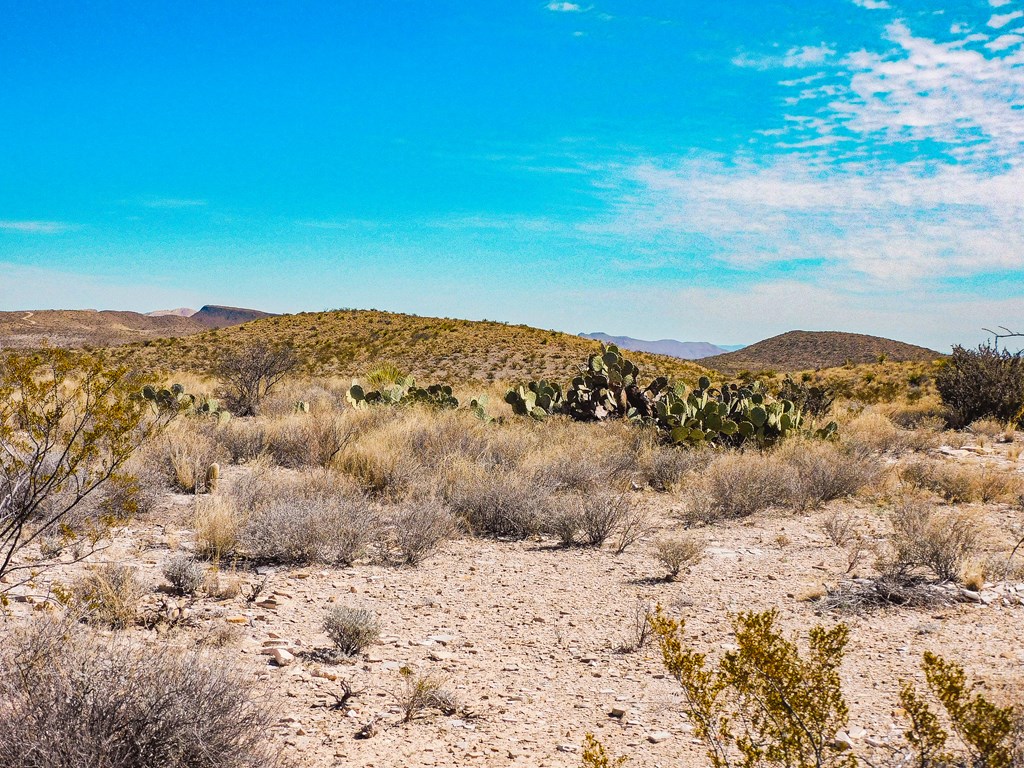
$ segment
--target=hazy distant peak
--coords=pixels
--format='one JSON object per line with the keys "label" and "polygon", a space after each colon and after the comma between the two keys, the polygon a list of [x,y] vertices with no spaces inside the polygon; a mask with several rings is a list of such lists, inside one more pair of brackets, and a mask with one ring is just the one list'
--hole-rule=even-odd
{"label": "hazy distant peak", "polygon": [[626,336],[613,336],[600,332],[580,334],[581,337],[612,344],[626,350],[647,352],[675,357],[683,359],[694,360],[725,353],[726,349],[707,342],[684,342],[672,339],[664,339],[652,341],[637,339]]}

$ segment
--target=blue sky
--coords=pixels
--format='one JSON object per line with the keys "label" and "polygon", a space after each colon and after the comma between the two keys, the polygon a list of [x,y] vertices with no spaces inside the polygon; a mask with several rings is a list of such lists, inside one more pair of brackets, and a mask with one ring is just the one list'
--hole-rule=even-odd
{"label": "blue sky", "polygon": [[744,343],[790,329],[836,329],[879,334],[940,348],[983,340],[982,325],[1024,326],[1024,0],[747,2],[307,3],[23,3],[0,0],[0,309],[115,308],[142,310],[219,302],[283,312],[358,307],[508,321],[566,330]]}

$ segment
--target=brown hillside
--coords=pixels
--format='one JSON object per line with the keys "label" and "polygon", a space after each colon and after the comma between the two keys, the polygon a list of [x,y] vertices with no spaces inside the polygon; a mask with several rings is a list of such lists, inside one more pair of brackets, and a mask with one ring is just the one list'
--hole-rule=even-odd
{"label": "brown hillside", "polygon": [[216,305],[207,305],[191,316],[193,320],[207,328],[222,328],[237,325],[258,319],[275,316],[274,314],[256,310],[241,308]]}
{"label": "brown hillside", "polygon": [[855,364],[877,362],[884,356],[885,360],[896,362],[911,361],[931,361],[941,357],[940,353],[929,349],[889,339],[869,335],[828,331],[791,331],[754,344],[734,352],[703,358],[700,363],[710,368],[732,374],[742,370],[759,371],[765,370],[792,371],[836,367],[851,362]]}
{"label": "brown hillside", "polygon": [[38,347],[45,343],[61,347],[110,346],[147,339],[185,335],[205,330],[205,326],[191,318],[171,315],[154,317],[126,311],[60,310],[40,310],[34,311],[0,312],[0,348],[29,348]]}
{"label": "brown hillside", "polygon": [[[598,344],[566,333],[495,322],[431,318],[369,310],[344,310],[340,311],[275,316],[228,328],[180,338],[157,339],[112,350],[116,357],[151,370],[208,372],[216,365],[221,351],[252,340],[292,344],[306,360],[307,373],[318,376],[357,377],[387,362],[425,382],[455,382],[520,381],[537,378],[554,378],[562,382]],[[662,374],[693,382],[706,369],[684,360],[643,353],[629,353],[647,378]]]}

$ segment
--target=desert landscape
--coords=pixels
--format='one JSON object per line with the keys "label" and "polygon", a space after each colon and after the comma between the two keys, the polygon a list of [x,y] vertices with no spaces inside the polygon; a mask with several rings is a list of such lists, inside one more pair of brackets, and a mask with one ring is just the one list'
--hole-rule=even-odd
{"label": "desert landscape", "polygon": [[[796,372],[756,354],[786,348],[785,339],[751,347],[746,356],[765,368],[732,376],[668,358],[634,354],[580,339],[584,357],[558,369],[573,338],[525,329],[464,324],[464,335],[484,334],[475,380],[419,387],[401,366],[438,374],[451,359],[390,358],[346,382],[326,355],[287,344],[307,315],[260,318],[231,328],[230,347],[208,368],[201,352],[211,331],[83,352],[48,345],[6,352],[2,383],[4,567],[2,577],[5,699],[16,714],[0,739],[7,765],[42,765],[11,745],[31,743],[56,766],[84,760],[117,711],[56,726],[85,702],[44,701],[61,690],[78,697],[83,675],[103,681],[97,695],[183,697],[162,727],[172,729],[193,692],[212,685],[206,714],[224,742],[215,765],[368,766],[599,766],[625,755],[634,766],[704,766],[711,747],[692,697],[665,653],[672,635],[713,663],[746,647],[739,618],[773,610],[769,634],[806,654],[812,626],[849,628],[836,681],[843,703],[823,725],[824,765],[850,760],[894,766],[915,753],[903,684],[929,688],[921,667],[926,652],[958,665],[990,706],[1018,707],[1024,672],[1019,630],[1024,605],[1022,436],[1004,409],[1024,405],[1021,357],[984,348],[926,360],[882,339],[882,362],[854,364],[871,338],[829,333],[829,356],[851,360],[841,367]],[[388,336],[343,313],[317,316],[319,328],[349,327],[346,345],[386,345]],[[109,657],[130,668],[155,662],[165,687],[144,677],[115,684],[102,674]],[[536,364],[549,382],[506,379],[511,360]],[[418,318],[430,339],[449,329],[450,321]],[[812,697],[825,694],[810,667],[799,682]],[[949,746],[968,754],[978,746],[957,729]],[[62,743],[73,733],[85,751],[70,759]],[[997,748],[1013,756],[1020,745],[1009,732]],[[997,398],[993,382],[1009,370],[1013,382]],[[685,622],[678,635],[665,634],[665,620]],[[743,697],[721,696],[722,706],[742,707]],[[655,385],[660,364],[674,376]],[[722,408],[693,408],[697,396]],[[407,320],[378,313],[385,325]]]}
{"label": "desert landscape", "polygon": [[1024,768],[1024,0],[732,0],[727,3],[613,0],[510,2],[58,3],[4,2],[0,11],[0,768]]}

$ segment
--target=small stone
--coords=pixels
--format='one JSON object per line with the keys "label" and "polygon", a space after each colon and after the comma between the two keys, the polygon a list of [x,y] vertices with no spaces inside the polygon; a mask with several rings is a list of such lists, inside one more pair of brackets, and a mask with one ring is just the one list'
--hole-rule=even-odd
{"label": "small stone", "polygon": [[248,617],[241,615],[235,615],[225,618],[226,622],[233,624],[247,624],[249,621]]}
{"label": "small stone", "polygon": [[671,734],[666,731],[658,731],[650,733],[647,737],[648,741],[655,744],[664,742],[671,738]]}
{"label": "small stone", "polygon": [[578,751],[577,745],[573,744],[559,744],[556,749],[561,752],[574,753]]}
{"label": "small stone", "polygon": [[866,731],[864,728],[857,726],[853,726],[848,729],[847,732],[851,739],[857,740],[866,737]]}
{"label": "small stone", "polygon": [[628,710],[625,707],[616,706],[611,708],[609,715],[614,718],[621,719],[626,715]]}
{"label": "small stone", "polygon": [[431,660],[441,662],[454,660],[455,655],[447,651],[433,650],[427,655]]}
{"label": "small stone", "polygon": [[841,751],[852,749],[853,746],[852,739],[845,731],[839,731],[836,735],[833,741],[833,746],[837,749]]}
{"label": "small stone", "polygon": [[295,656],[287,650],[283,648],[273,648],[271,655],[274,661],[278,666],[283,667],[292,664],[295,660]]}

